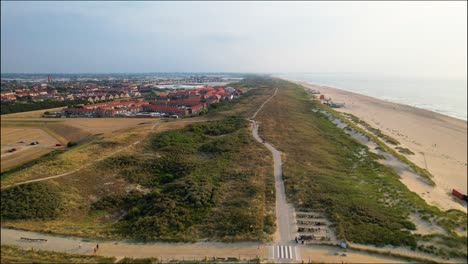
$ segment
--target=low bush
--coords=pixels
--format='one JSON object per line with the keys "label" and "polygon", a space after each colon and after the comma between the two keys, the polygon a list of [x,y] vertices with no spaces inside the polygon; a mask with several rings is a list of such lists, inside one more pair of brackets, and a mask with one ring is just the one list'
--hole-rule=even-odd
{"label": "low bush", "polygon": [[44,183],[33,183],[16,186],[1,191],[1,219],[4,220],[29,219],[52,219],[58,216],[61,205],[61,200],[58,191],[49,185]]}

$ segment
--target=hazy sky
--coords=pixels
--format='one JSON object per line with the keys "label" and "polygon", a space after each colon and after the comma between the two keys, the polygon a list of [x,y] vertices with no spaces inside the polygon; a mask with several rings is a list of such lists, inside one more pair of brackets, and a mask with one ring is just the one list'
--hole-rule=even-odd
{"label": "hazy sky", "polygon": [[467,2],[256,2],[28,2],[9,2],[1,1],[1,72],[151,72],[165,71],[266,72],[353,72],[394,74],[398,75],[461,78],[466,79],[467,65]]}

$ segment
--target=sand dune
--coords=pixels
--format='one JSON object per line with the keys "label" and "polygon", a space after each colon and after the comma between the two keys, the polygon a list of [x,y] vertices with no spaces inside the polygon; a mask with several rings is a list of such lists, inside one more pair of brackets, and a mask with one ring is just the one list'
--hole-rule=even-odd
{"label": "sand dune", "polygon": [[307,83],[300,83],[306,86],[318,90],[328,98],[332,98],[333,101],[345,103],[345,107],[338,110],[350,113],[360,118],[374,127],[379,129],[384,133],[397,139],[401,142],[401,146],[408,148],[413,151],[416,155],[407,155],[409,159],[419,166],[428,170],[434,176],[435,188],[428,188],[410,181],[404,182],[412,190],[416,192],[429,203],[444,209],[454,208],[466,210],[466,204],[461,204],[455,199],[444,197],[446,202],[442,203],[440,197],[449,195],[452,189],[456,189],[466,194],[467,190],[467,122],[454,118],[429,111],[405,105],[389,102],[366,96],[342,90],[329,87],[312,85]]}

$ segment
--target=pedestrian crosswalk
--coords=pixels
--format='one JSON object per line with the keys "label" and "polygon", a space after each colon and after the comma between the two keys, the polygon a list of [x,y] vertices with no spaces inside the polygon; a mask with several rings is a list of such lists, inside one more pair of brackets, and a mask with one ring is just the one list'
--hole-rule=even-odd
{"label": "pedestrian crosswalk", "polygon": [[287,259],[292,260],[296,260],[300,259],[299,252],[298,248],[294,246],[282,245],[275,245],[269,247],[269,257],[270,259],[287,260]]}

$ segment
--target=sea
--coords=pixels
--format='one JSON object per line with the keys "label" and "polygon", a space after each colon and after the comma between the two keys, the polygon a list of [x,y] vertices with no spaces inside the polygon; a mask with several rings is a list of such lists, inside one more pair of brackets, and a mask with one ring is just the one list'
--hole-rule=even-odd
{"label": "sea", "polygon": [[457,79],[417,78],[355,74],[329,74],[304,73],[300,74],[276,74],[275,76],[285,79],[305,82],[313,84],[332,87],[388,101],[408,105],[464,120],[467,121],[467,79]]}

